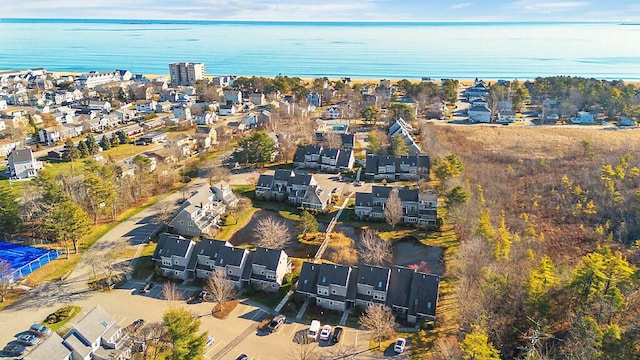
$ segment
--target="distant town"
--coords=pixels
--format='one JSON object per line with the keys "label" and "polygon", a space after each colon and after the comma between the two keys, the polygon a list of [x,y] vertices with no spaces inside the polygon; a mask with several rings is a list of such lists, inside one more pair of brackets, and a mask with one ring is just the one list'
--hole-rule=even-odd
{"label": "distant town", "polygon": [[[169,63],[169,76],[134,74],[127,70],[70,74],[38,69],[0,72],[0,202],[3,220],[0,224],[0,285],[2,301],[0,342],[6,354],[24,359],[131,359],[164,358],[186,340],[185,358],[227,359],[254,358],[346,358],[364,353],[373,357],[417,355],[425,350],[418,337],[438,327],[442,283],[448,288],[448,219],[469,196],[460,185],[447,182],[461,173],[462,165],[455,153],[433,160],[433,126],[485,126],[487,131],[505,126],[635,129],[640,118],[640,91],[634,83],[554,76],[527,81],[486,79],[330,79],[326,78],[209,76],[203,63]],[[171,318],[184,316],[183,309],[196,330],[181,335]],[[585,154],[593,148],[583,143]]]}

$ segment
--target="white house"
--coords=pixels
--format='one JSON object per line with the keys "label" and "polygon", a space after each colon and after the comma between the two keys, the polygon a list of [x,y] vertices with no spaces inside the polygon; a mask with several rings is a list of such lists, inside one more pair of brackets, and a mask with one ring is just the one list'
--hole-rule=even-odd
{"label": "white house", "polygon": [[115,359],[119,360],[130,359],[130,349],[125,345],[128,335],[118,324],[113,317],[104,310],[100,305],[97,305],[80,320],[65,334],[63,344],[72,351],[72,358],[85,360],[96,359]]}
{"label": "white house", "polygon": [[590,112],[580,111],[576,114],[576,116],[572,121],[573,124],[594,124],[595,120],[594,116]]}
{"label": "white house", "polygon": [[468,109],[469,123],[491,123],[491,110],[485,105],[474,105]]}
{"label": "white house", "polygon": [[35,159],[30,148],[20,149],[15,148],[8,154],[8,165],[11,178],[15,178],[20,179],[36,177],[38,173],[43,167],[43,163]]}

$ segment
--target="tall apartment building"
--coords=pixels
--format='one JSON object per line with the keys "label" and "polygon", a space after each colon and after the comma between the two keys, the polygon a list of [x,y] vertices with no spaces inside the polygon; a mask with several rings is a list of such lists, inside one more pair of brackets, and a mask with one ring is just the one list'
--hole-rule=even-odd
{"label": "tall apartment building", "polygon": [[179,62],[181,63],[173,63],[169,64],[170,76],[172,85],[193,85],[197,80],[201,80],[205,78],[205,65],[201,63]]}

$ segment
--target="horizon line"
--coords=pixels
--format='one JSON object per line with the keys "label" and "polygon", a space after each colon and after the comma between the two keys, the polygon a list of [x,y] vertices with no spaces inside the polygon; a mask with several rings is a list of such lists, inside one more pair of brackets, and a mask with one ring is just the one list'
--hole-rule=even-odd
{"label": "horizon line", "polygon": [[0,17],[0,22],[5,21],[40,21],[63,22],[89,21],[94,22],[127,22],[132,23],[149,22],[190,23],[208,23],[212,22],[225,23],[272,23],[295,24],[338,24],[342,23],[381,24],[490,24],[640,24],[636,21],[612,20],[542,20],[538,21],[534,20],[527,21],[507,20],[441,20],[434,21],[424,20],[262,20],[240,19],[145,19],[115,18],[66,18],[12,17]]}

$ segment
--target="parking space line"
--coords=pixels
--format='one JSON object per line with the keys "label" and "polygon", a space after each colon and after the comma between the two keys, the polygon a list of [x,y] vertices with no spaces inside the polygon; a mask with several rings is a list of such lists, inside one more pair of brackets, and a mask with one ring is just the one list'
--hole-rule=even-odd
{"label": "parking space line", "polygon": [[292,339],[295,334],[297,330],[299,324],[293,324],[294,326],[293,325],[293,330],[289,333],[288,337]]}

